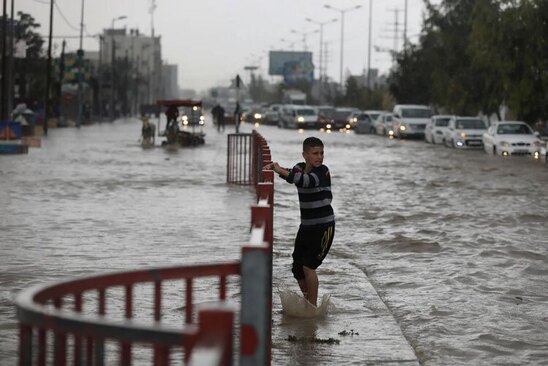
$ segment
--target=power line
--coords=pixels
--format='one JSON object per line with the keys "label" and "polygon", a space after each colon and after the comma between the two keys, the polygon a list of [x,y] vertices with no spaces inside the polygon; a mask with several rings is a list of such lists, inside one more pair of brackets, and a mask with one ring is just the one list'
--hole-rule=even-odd
{"label": "power line", "polygon": [[70,23],[62,12],[57,3],[58,2],[54,2],[55,7],[57,10],[59,14],[63,19],[68,26],[74,30],[80,31],[80,28],[74,26]]}

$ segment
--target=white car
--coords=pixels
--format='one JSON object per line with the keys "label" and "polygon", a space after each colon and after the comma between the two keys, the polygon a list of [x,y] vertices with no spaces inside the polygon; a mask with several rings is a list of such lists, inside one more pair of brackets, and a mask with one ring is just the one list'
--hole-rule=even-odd
{"label": "white car", "polygon": [[280,113],[282,105],[278,104],[272,104],[264,111],[263,120],[263,124],[277,125],[279,121]]}
{"label": "white car", "polygon": [[444,144],[449,147],[460,148],[482,148],[483,146],[482,138],[483,134],[487,129],[485,122],[481,119],[477,117],[467,117],[453,116],[450,120],[444,136]]}
{"label": "white car", "polygon": [[399,104],[394,106],[393,113],[393,130],[396,137],[403,138],[408,138],[413,137],[422,139],[424,136],[424,131],[427,123],[430,119],[433,113],[429,107],[424,105],[413,105]]}
{"label": "white car", "polygon": [[444,142],[444,135],[448,128],[449,122],[452,116],[450,115],[435,115],[431,117],[431,120],[427,124],[425,130],[425,142],[435,144],[440,144]]}
{"label": "white car", "polygon": [[548,163],[548,141],[544,141],[544,145],[542,146],[541,146],[539,154],[540,159]]}
{"label": "white car", "polygon": [[281,112],[280,117],[278,124],[279,127],[292,128],[298,129],[305,128],[319,128],[319,122],[318,113],[316,109],[310,106],[300,105],[284,105]]}
{"label": "white car", "polygon": [[517,121],[501,121],[494,124],[484,133],[482,138],[485,152],[489,154],[505,156],[525,155],[530,156],[535,155],[538,159],[542,144],[542,142],[538,137],[538,133],[534,133],[532,129],[525,122]]}
{"label": "white car", "polygon": [[393,136],[394,134],[392,127],[392,122],[393,118],[392,113],[388,113],[386,112],[380,114],[374,124],[377,135]]}

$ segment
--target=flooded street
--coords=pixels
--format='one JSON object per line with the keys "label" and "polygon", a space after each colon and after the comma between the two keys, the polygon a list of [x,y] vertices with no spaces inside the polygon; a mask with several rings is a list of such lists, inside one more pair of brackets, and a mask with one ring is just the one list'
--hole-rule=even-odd
{"label": "flooded street", "polygon": [[[324,139],[326,165],[331,169],[337,230],[331,252],[319,270],[320,294],[332,294],[332,306],[324,320],[302,322],[282,317],[277,288],[296,288],[290,270],[293,239],[298,227],[298,202],[295,188],[279,179],[275,183],[273,334],[272,365],[317,365],[364,364],[359,354],[348,354],[345,360],[332,358],[331,346],[344,351],[345,341],[337,345],[291,344],[284,338],[287,333],[305,331],[319,338],[340,338],[338,332],[351,329],[362,332],[351,341],[367,345],[367,337],[382,338],[382,328],[375,334],[366,334],[368,302],[361,294],[369,281],[392,313],[422,365],[544,365],[548,355],[548,165],[526,159],[504,159],[485,155],[482,151],[458,151],[417,141],[398,141],[370,135],[305,133],[266,126],[258,128],[271,147],[273,159],[288,168],[301,159],[302,139],[312,134]],[[206,146],[169,151],[160,148],[144,150],[137,143],[141,128],[135,119],[68,129],[51,130],[40,149],[32,149],[28,156],[0,156],[0,249],[0,365],[15,365],[17,337],[13,298],[18,291],[33,284],[108,271],[157,266],[218,262],[238,259],[249,232],[249,207],[255,197],[252,188],[226,186],[226,136],[207,126]],[[251,132],[251,125],[245,124],[242,132]]]}

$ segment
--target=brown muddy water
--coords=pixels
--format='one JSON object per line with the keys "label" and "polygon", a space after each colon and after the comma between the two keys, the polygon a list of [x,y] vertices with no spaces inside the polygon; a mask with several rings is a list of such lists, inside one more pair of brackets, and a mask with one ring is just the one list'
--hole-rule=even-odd
{"label": "brown muddy water", "polygon": [[[481,151],[458,151],[417,141],[390,140],[379,136],[285,130],[263,125],[259,130],[269,142],[274,159],[288,167],[301,159],[301,141],[310,134],[325,140],[325,163],[331,170],[338,231],[331,251],[320,270],[320,294],[332,294],[332,306],[325,319],[308,325],[330,336],[351,326],[359,330],[363,319],[354,309],[365,306],[360,281],[370,281],[396,319],[422,365],[548,365],[548,166],[528,159],[503,159],[486,155]],[[255,197],[251,188],[225,185],[226,136],[206,126],[206,146],[169,152],[161,148],[142,150],[137,143],[140,126],[134,119],[76,128],[52,130],[39,149],[31,149],[28,156],[0,156],[0,209],[0,365],[15,365],[17,337],[13,300],[18,291],[33,284],[108,271],[147,267],[237,260],[249,233],[249,206]],[[279,179],[276,183],[275,209],[273,365],[364,364],[351,348],[344,359],[333,359],[329,346],[294,346],[281,338],[276,326],[290,328],[296,325],[283,317],[276,288],[296,288],[289,269],[293,238],[298,228],[298,204],[295,188]],[[167,316],[174,320],[183,319],[179,304],[168,304]],[[236,302],[238,297],[237,283],[232,285],[231,299]],[[135,364],[144,364],[137,354]]]}

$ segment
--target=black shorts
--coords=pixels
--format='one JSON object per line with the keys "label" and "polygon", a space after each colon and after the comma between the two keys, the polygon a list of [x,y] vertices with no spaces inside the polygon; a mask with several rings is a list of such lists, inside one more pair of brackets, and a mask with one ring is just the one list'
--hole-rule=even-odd
{"label": "black shorts", "polygon": [[333,241],[335,229],[335,223],[326,225],[318,226],[300,226],[295,241],[294,250],[292,255],[293,259],[292,271],[295,278],[299,280],[304,278],[303,265],[311,269],[315,269],[320,266],[322,262],[328,253]]}

